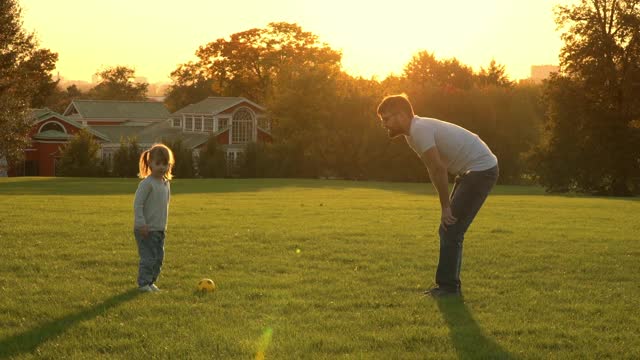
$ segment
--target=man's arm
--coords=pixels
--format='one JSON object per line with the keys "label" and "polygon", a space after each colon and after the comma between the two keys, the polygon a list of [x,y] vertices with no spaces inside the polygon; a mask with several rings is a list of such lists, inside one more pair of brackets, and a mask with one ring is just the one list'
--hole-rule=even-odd
{"label": "man's arm", "polygon": [[457,220],[452,214],[449,196],[448,183],[448,174],[447,169],[441,158],[436,146],[432,146],[423,153],[421,158],[427,169],[432,183],[438,193],[442,211],[441,219],[442,225],[453,225]]}

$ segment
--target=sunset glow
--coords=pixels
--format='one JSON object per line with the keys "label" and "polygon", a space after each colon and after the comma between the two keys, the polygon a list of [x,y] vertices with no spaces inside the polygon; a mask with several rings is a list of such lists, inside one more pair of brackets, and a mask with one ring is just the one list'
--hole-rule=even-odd
{"label": "sunset glow", "polygon": [[430,0],[400,0],[385,2],[331,0],[317,1],[276,0],[272,1],[242,0],[224,2],[200,0],[169,1],[81,0],[21,0],[25,28],[36,32],[41,45],[59,54],[58,70],[63,78],[89,81],[99,67],[122,65],[134,67],[138,76],[146,77],[150,82],[168,82],[170,73],[180,64],[194,59],[194,50],[210,41],[252,28],[264,28],[270,22],[293,22],[313,33],[333,48],[342,51],[344,69],[351,74],[382,79],[391,74],[401,75],[404,66],[417,51],[424,50],[435,53],[437,59],[454,57],[477,70],[488,65],[492,58],[505,66],[512,79],[528,78],[531,65],[558,64],[558,53],[561,46],[560,35],[555,29],[553,6],[559,4],[566,4],[569,0],[500,0],[447,2]]}

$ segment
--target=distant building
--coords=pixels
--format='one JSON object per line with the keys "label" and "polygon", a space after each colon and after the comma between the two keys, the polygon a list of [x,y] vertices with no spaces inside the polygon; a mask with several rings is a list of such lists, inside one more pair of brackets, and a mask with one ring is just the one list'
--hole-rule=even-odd
{"label": "distant building", "polygon": [[8,167],[0,161],[0,176],[8,171],[8,176],[56,176],[56,163],[61,155],[61,148],[81,129],[86,128],[100,145],[100,158],[109,163],[120,146],[120,140],[135,137],[143,150],[156,143],[165,140],[171,141],[180,139],[183,145],[189,148],[196,154],[204,148],[210,136],[214,136],[230,163],[236,162],[248,143],[255,142],[272,142],[271,124],[267,116],[265,108],[242,97],[210,97],[200,102],[189,105],[172,114],[167,111],[163,103],[154,101],[117,101],[95,100],[73,100],[62,114],[45,109],[34,109],[31,114],[33,123],[30,135],[32,144],[25,150],[25,161]]}
{"label": "distant building", "polygon": [[228,163],[235,163],[243,152],[247,144],[252,142],[256,143],[271,142],[272,138],[271,131],[271,122],[268,118],[265,108],[242,97],[209,97],[199,102],[189,105],[171,114],[171,127],[180,129],[185,134],[214,134],[226,153]]}
{"label": "distant building", "polygon": [[548,78],[553,73],[559,72],[560,69],[559,66],[553,65],[532,65],[531,68],[531,73],[530,80],[535,83],[540,82]]}
{"label": "distant building", "polygon": [[109,142],[108,137],[83,124],[78,122],[71,118],[47,109],[33,109],[30,115],[32,122],[32,127],[30,133],[31,143],[24,151],[24,160],[19,164],[11,164],[8,168],[8,176],[54,176],[55,172],[56,164],[60,157],[60,153],[62,146],[68,142],[80,129],[86,128],[93,135],[95,140],[99,143]]}
{"label": "distant building", "polygon": [[147,100],[157,102],[163,103],[165,101],[166,97],[167,96],[147,96]]}

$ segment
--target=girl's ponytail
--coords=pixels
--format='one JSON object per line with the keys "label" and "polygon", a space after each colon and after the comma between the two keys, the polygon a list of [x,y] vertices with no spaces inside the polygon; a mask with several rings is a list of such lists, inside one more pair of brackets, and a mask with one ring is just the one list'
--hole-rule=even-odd
{"label": "girl's ponytail", "polygon": [[141,153],[139,161],[139,175],[138,173],[139,178],[145,178],[151,174],[151,170],[149,166],[149,158],[150,152],[151,151],[147,150]]}

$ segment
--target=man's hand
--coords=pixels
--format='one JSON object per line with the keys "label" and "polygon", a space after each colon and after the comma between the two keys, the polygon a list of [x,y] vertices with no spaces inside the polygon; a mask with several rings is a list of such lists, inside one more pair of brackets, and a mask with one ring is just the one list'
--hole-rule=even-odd
{"label": "man's hand", "polygon": [[451,208],[449,207],[444,207],[446,208],[442,208],[441,221],[442,225],[446,226],[455,224],[457,222],[457,218],[455,218],[452,214]]}
{"label": "man's hand", "polygon": [[442,211],[441,218],[441,223],[446,231],[446,226],[455,224],[457,220],[452,214],[448,190],[448,181],[447,168],[442,159],[436,146],[433,146],[425,151],[421,157],[428,170],[430,179],[438,194]]}
{"label": "man's hand", "polygon": [[146,224],[145,224],[138,229],[141,235],[145,238],[147,238],[149,234],[149,226]]}

